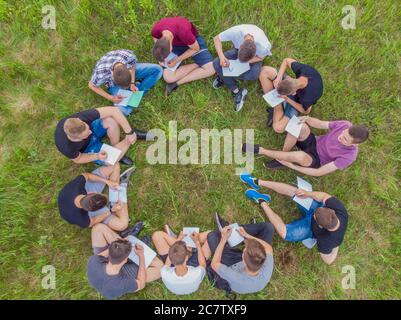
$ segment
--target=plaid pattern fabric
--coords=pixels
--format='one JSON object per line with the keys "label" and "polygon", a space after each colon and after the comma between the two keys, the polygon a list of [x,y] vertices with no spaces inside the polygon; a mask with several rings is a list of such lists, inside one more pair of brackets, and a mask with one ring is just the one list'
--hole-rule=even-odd
{"label": "plaid pattern fabric", "polygon": [[92,74],[91,81],[94,85],[98,87],[103,84],[109,87],[115,86],[113,79],[112,72],[113,67],[115,63],[121,63],[125,65],[129,69],[135,65],[137,59],[134,53],[130,50],[116,50],[109,52],[105,55],[97,62]]}

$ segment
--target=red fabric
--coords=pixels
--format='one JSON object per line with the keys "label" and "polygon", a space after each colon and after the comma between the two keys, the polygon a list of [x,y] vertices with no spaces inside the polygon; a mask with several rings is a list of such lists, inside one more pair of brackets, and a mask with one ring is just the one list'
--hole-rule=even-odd
{"label": "red fabric", "polygon": [[152,37],[159,39],[162,37],[162,31],[166,30],[171,31],[174,37],[173,42],[173,46],[187,46],[192,45],[195,43],[198,32],[195,27],[190,21],[183,17],[178,16],[176,17],[170,17],[164,18],[158,21],[153,27],[151,31]]}

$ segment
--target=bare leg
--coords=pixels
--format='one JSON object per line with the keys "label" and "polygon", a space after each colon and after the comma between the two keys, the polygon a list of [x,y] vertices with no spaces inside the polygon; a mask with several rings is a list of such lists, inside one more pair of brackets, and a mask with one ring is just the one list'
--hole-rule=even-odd
{"label": "bare leg", "polygon": [[92,246],[95,247],[100,247],[98,248],[104,247],[114,241],[118,239],[122,239],[117,235],[119,234],[116,233],[108,227],[105,225],[100,223],[93,226],[91,232]]}
{"label": "bare leg", "polygon": [[203,253],[206,259],[207,260],[211,258],[212,253],[207,241],[207,235],[211,232],[209,231],[205,232],[204,232],[200,235],[204,241],[202,248]]}
{"label": "bare leg", "polygon": [[171,70],[166,69],[163,71],[163,75],[164,79],[167,83],[171,83],[176,82],[184,77],[195,69],[198,68],[198,65],[194,63],[190,64],[189,64],[181,66],[174,72],[170,71]]}
{"label": "bare leg", "polygon": [[267,181],[259,179],[258,181],[258,185],[262,187],[264,187],[274,191],[280,194],[285,195],[290,197],[294,196],[295,192],[297,188],[288,184],[283,183],[279,182]]}
{"label": "bare leg", "polygon": [[120,149],[122,151],[120,155],[117,160],[118,161],[124,156],[131,145],[131,143],[126,139],[123,140],[115,145],[113,146],[116,148]]}
{"label": "bare leg", "polygon": [[120,140],[120,128],[118,124],[113,118],[109,117],[103,119],[103,125],[106,130],[107,130],[107,134],[110,140],[110,144],[113,146],[117,144]]}
{"label": "bare leg", "polygon": [[129,220],[128,210],[128,206],[126,203],[122,203],[121,206],[121,210],[115,212],[113,218],[109,221],[108,226],[112,229],[117,231],[121,231],[125,230],[128,226]]}
{"label": "bare leg", "polygon": [[193,81],[205,78],[212,76],[215,72],[213,65],[213,62],[209,62],[201,67],[196,68],[189,73],[185,76],[177,81],[177,84],[180,85]]}
{"label": "bare leg", "polygon": [[275,68],[268,66],[263,66],[261,70],[259,78],[262,88],[263,92],[266,93],[274,89],[273,83],[273,79],[275,79],[277,75],[277,71]]}
{"label": "bare leg", "polygon": [[161,260],[159,258],[155,257],[152,261],[148,268],[146,270],[146,281],[147,283],[160,279],[160,271],[163,266],[163,264]]}
{"label": "bare leg", "polygon": [[120,166],[119,163],[114,164],[116,165],[110,166],[104,166],[100,168],[100,173],[106,177],[108,179],[114,181],[119,181],[120,170]]}
{"label": "bare leg", "polygon": [[310,130],[309,126],[305,124],[303,124],[300,134],[298,139],[296,138],[292,135],[288,133],[285,140],[284,145],[282,150],[285,151],[289,151],[295,146],[297,141],[304,141],[309,136],[311,131]]}
{"label": "bare leg", "polygon": [[312,163],[313,160],[311,156],[306,153],[302,151],[292,151],[288,152],[282,151],[270,150],[260,147],[259,154],[261,154],[267,156],[267,157],[279,160],[283,160],[298,164],[305,167],[309,167]]}
{"label": "bare leg", "polygon": [[270,207],[266,202],[261,202],[261,206],[266,215],[268,219],[273,225],[276,231],[280,236],[284,240],[286,236],[286,226],[281,217],[276,214]]}
{"label": "bare leg", "polygon": [[176,238],[173,237],[167,234],[166,232],[162,231],[155,231],[152,236],[152,240],[159,255],[164,255],[168,254],[170,247],[176,242]]}

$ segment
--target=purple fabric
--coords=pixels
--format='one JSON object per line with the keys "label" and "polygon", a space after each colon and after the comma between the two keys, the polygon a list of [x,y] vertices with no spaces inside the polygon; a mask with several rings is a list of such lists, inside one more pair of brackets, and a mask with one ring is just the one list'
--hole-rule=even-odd
{"label": "purple fabric", "polygon": [[342,132],[352,126],[352,123],[345,121],[333,121],[329,123],[329,132],[325,135],[316,137],[317,143],[317,150],[320,160],[322,166],[326,164],[334,161],[335,166],[339,169],[344,169],[350,165],[356,160],[358,151],[358,146],[345,146],[338,141],[338,137],[340,136]]}

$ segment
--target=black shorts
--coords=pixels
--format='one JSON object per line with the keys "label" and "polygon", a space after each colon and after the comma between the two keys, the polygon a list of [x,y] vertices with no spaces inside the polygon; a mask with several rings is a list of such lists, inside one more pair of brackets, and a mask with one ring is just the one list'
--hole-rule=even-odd
{"label": "black shorts", "polygon": [[299,149],[303,151],[309,155],[312,159],[312,164],[308,167],[314,168],[318,168],[321,166],[319,157],[316,146],[316,138],[314,134],[310,132],[310,135],[303,141],[297,141],[296,145],[298,149]]}
{"label": "black shorts", "polygon": [[[188,266],[197,267],[199,266],[198,257],[198,253],[196,248],[192,248],[192,253],[187,262],[187,264]],[[166,262],[168,255],[169,254],[164,254],[166,255],[160,255],[160,257],[164,264]],[[172,266],[174,265],[172,264],[171,264]]]}

